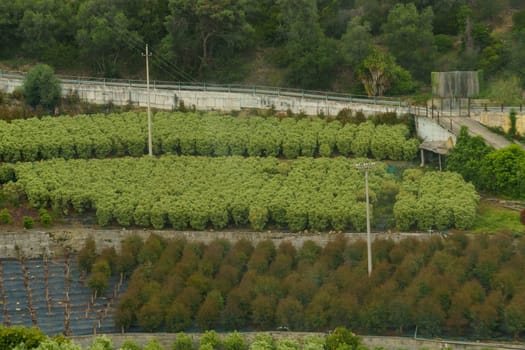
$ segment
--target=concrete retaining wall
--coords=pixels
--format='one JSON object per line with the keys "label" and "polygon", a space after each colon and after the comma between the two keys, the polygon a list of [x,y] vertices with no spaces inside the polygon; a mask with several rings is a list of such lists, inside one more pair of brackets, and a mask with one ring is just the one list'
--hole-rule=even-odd
{"label": "concrete retaining wall", "polygon": [[[471,116],[471,118],[484,125],[492,127],[500,127],[506,132],[510,129],[510,124],[509,111],[499,112],[492,111],[490,112],[485,112],[481,111],[483,112],[476,113]],[[525,112],[519,112],[518,110],[516,117],[516,131],[522,135],[525,135]]]}
{"label": "concrete retaining wall", "polygon": [[[405,337],[360,336],[363,344],[372,349],[380,347],[390,350],[419,350],[423,349],[430,350],[442,350],[446,348],[457,350],[510,349],[525,349],[525,344],[507,344],[451,341],[444,340],[416,339]],[[136,342],[141,345],[145,344],[155,337],[165,349],[170,349],[176,338],[176,334],[167,333],[145,334],[130,333],[128,334],[115,334],[109,335],[116,349],[123,344],[126,340],[131,340]],[[325,337],[326,333],[307,333],[285,332],[268,332],[274,339],[289,338],[294,338],[301,341],[308,336],[315,335]],[[85,348],[91,345],[95,337],[93,336],[81,336],[72,338],[75,342]],[[242,333],[248,344],[252,341],[257,333]],[[187,333],[194,341],[197,345],[200,334],[191,333]]]}
{"label": "concrete retaining wall", "polygon": [[424,141],[441,141],[448,140],[450,137],[455,145],[456,142],[456,135],[444,128],[438,124],[434,120],[424,117],[416,117],[416,127],[418,136]]}
{"label": "concrete retaining wall", "polygon": [[[25,230],[18,232],[0,232],[0,258],[18,258],[21,254],[27,258],[34,258],[44,256],[60,256],[67,250],[77,251],[83,247],[87,237],[94,237],[98,251],[108,247],[113,247],[119,252],[123,240],[133,234],[137,234],[145,240],[152,232],[168,239],[182,239],[207,243],[217,239],[224,239],[234,242],[241,239],[247,239],[255,245],[262,240],[271,239],[277,245],[284,241],[290,241],[295,247],[299,248],[308,240],[313,240],[322,247],[339,235],[335,233],[312,234],[300,233],[272,232],[224,231],[219,232],[209,231],[129,230],[125,229],[115,230],[101,230],[86,228],[70,229],[66,228],[62,229],[59,228],[47,231]],[[391,239],[395,241],[410,237],[418,239],[426,239],[430,236],[426,233],[403,233],[399,234],[379,233],[372,233],[372,239]],[[342,233],[351,243],[360,240],[366,240],[366,233]]]}
{"label": "concrete retaining wall", "polygon": [[[198,110],[203,110],[207,111],[216,110],[228,112],[233,111],[239,111],[243,109],[266,109],[272,107],[279,111],[285,111],[289,110],[295,113],[303,113],[307,115],[336,115],[340,110],[347,108],[356,111],[361,111],[367,115],[388,112],[407,113],[408,109],[395,104],[389,105],[366,103],[356,103],[349,101],[338,102],[287,96],[277,96],[259,91],[252,94],[233,92],[201,91],[194,91],[171,89],[160,89],[153,86],[150,90],[150,104],[152,108],[167,110],[176,110],[182,101],[187,108],[194,106]],[[66,96],[75,93],[82,99],[95,104],[106,104],[111,102],[116,105],[126,105],[130,104],[141,107],[147,107],[148,97],[146,89],[132,86],[127,87],[99,84],[91,84],[84,82],[78,84],[62,82],[62,95]],[[22,80],[3,77],[0,77],[0,89],[10,93],[22,84]]]}

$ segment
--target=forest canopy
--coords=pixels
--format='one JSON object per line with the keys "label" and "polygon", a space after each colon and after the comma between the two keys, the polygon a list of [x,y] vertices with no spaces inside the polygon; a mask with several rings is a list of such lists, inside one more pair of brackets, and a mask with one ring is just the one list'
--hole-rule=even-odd
{"label": "forest canopy", "polygon": [[131,1],[83,0],[77,1],[21,0],[3,2],[0,6],[0,32],[3,42],[0,52],[0,60],[13,62],[34,61],[49,64],[58,70],[109,77],[144,77],[142,52],[147,42],[152,50],[153,77],[181,81],[243,82],[338,90],[364,93],[371,60],[385,69],[388,82],[384,94],[405,94],[413,92],[416,85],[429,83],[431,71],[460,70],[484,70],[487,80],[516,78],[522,85],[525,80],[525,47],[524,2],[516,0],[433,0],[406,2],[391,0],[235,0],[220,1],[165,0]]}

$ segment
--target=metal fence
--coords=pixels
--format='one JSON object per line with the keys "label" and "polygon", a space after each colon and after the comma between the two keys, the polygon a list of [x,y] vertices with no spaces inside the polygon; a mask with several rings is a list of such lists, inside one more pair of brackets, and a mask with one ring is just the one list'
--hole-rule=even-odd
{"label": "metal fence", "polygon": [[[220,84],[201,82],[179,82],[152,80],[149,88],[162,90],[195,91],[226,93],[237,93],[253,95],[278,96],[309,99],[310,100],[356,103],[397,107],[404,107],[412,114],[429,117],[442,116],[470,116],[472,112],[510,113],[510,111],[523,112],[523,105],[513,106],[506,106],[499,104],[480,103],[476,100],[470,99],[432,99],[431,106],[423,106],[413,105],[399,97],[372,97],[363,95],[280,87],[234,84]],[[81,86],[86,85],[97,85],[111,87],[138,88],[143,89],[147,87],[145,80],[113,79],[95,77],[62,75],[58,74],[57,77],[64,83]],[[0,79],[5,79],[21,81],[25,80],[25,72],[0,71]],[[434,106],[434,101],[441,101],[439,106]]]}
{"label": "metal fence", "polygon": [[[277,87],[253,85],[231,84],[218,84],[202,82],[174,82],[153,80],[150,84],[150,88],[155,89],[173,90],[238,93],[256,95],[263,95],[302,98],[315,100],[372,104],[394,106],[408,106],[407,102],[398,97],[370,97],[365,95],[349,94],[333,92]],[[110,79],[93,77],[60,75],[56,75],[62,82],[74,85],[96,85],[112,87],[146,88],[146,82],[142,80]],[[25,74],[21,72],[12,72],[0,71],[0,78],[15,80],[24,80]]]}

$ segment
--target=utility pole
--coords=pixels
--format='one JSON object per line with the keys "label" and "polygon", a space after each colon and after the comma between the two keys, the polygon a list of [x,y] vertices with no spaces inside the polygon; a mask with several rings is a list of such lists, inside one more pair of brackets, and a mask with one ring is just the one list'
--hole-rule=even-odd
{"label": "utility pole", "polygon": [[367,247],[368,269],[368,274],[370,278],[372,271],[372,258],[371,237],[370,220],[369,197],[369,192],[368,179],[369,169],[375,167],[375,162],[365,162],[363,163],[359,163],[355,165],[357,169],[361,170],[365,169],[365,186],[366,208],[367,234]]}
{"label": "utility pole", "polygon": [[147,105],[148,127],[148,153],[151,157],[153,155],[152,150],[152,133],[150,99],[149,68],[149,58],[152,54],[148,49],[148,44],[146,44],[146,48],[145,53],[141,54],[146,57],[146,64],[147,86]]}

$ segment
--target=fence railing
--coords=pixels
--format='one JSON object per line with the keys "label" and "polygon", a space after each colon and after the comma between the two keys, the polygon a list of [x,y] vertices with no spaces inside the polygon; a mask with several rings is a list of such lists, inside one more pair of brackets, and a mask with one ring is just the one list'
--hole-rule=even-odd
{"label": "fence railing", "polygon": [[[318,100],[340,102],[374,104],[405,107],[409,104],[401,98],[395,97],[371,97],[364,95],[339,93],[335,92],[266,86],[234,84],[220,84],[201,82],[175,82],[154,80],[150,82],[150,88],[155,89],[195,91],[230,93],[237,93],[257,95],[264,95],[290,97],[295,97]],[[63,84],[64,83],[75,85],[97,85],[115,87],[146,88],[146,82],[142,80],[110,79],[92,77],[61,75],[57,75]],[[25,74],[21,72],[12,72],[0,71],[0,78],[16,80],[24,80]]]}
{"label": "fence railing", "polygon": [[[389,106],[396,107],[405,107],[410,113],[422,116],[470,116],[470,112],[504,112],[508,113],[512,110],[523,113],[524,109],[523,103],[517,106],[506,106],[499,104],[478,103],[469,98],[466,106],[459,105],[453,108],[441,108],[413,105],[399,97],[372,97],[364,95],[339,93],[333,92],[268,86],[233,84],[220,84],[201,82],[180,82],[153,80],[150,84],[151,89],[187,91],[194,91],[228,93],[237,93],[254,95],[277,96],[301,98],[315,100]],[[146,88],[146,82],[142,80],[101,78],[97,77],[64,75],[58,74],[57,76],[63,83],[80,86],[85,85],[96,85],[112,87]],[[23,81],[25,77],[25,72],[0,71],[0,78]],[[447,101],[446,97],[443,101]]]}

